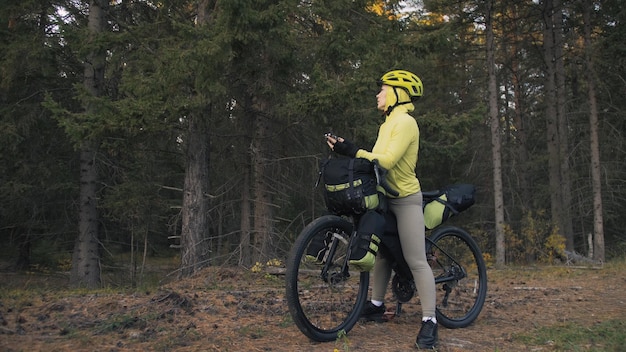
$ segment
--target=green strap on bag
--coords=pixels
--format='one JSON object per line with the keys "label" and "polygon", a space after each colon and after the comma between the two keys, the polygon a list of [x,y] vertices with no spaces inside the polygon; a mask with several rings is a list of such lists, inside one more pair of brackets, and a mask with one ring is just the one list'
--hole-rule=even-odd
{"label": "green strap on bag", "polygon": [[323,183],[324,187],[324,197],[327,208],[330,212],[339,215],[356,215],[365,213],[368,209],[375,209],[379,203],[375,177],[372,163],[369,160],[361,158],[331,158],[321,162],[320,167],[320,179]]}

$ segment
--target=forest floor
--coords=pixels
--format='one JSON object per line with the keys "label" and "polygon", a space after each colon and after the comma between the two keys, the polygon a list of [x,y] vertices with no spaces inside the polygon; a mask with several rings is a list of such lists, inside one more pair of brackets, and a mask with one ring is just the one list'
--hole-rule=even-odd
{"label": "forest floor", "polygon": [[[66,287],[66,278],[50,274],[22,274],[0,272],[0,351],[304,351],[412,351],[420,320],[418,298],[403,306],[403,314],[386,323],[359,323],[344,337],[328,343],[313,342],[304,336],[293,323],[285,301],[283,277],[260,272],[222,268],[207,268],[194,277],[162,284],[151,290],[71,290]],[[615,338],[626,344],[626,262],[598,267],[531,267],[490,270],[487,300],[480,316],[470,327],[459,329],[439,328],[440,351],[617,351],[625,345],[615,347]],[[582,329],[573,340],[561,332]],[[391,301],[387,305],[390,310],[395,305]]]}

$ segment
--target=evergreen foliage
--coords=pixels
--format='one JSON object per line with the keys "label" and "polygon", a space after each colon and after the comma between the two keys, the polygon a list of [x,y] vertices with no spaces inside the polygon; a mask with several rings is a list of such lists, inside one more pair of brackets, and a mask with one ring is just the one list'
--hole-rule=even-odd
{"label": "evergreen foliage", "polygon": [[[132,253],[131,267],[143,256],[173,256],[181,244],[183,193],[191,121],[201,122],[207,128],[208,162],[206,201],[208,224],[203,234],[204,264],[251,265],[274,258],[283,258],[302,227],[324,211],[320,190],[314,188],[319,160],[330,154],[321,136],[329,130],[370,149],[383,118],[376,109],[377,79],[387,70],[400,68],[416,72],[424,81],[425,95],[416,104],[415,116],[421,129],[421,146],[417,173],[425,190],[460,181],[477,185],[478,205],[459,221],[465,221],[488,253],[494,254],[492,180],[483,23],[486,10],[481,1],[382,1],[280,0],[112,2],[106,14],[106,31],[93,40],[87,40],[87,1],[47,0],[0,4],[0,235],[9,240],[1,255],[12,268],[25,269],[31,264],[66,263],[78,230],[79,151],[85,139],[96,143],[102,258],[110,270],[130,264],[118,262],[118,253]],[[514,249],[506,259],[514,263],[537,259],[548,249],[541,245],[559,229],[529,228],[533,214],[542,214],[541,223],[551,223],[546,128],[541,4],[534,2],[498,3],[494,26],[503,151],[505,218]],[[624,11],[619,0],[591,2],[595,72],[598,79],[599,130],[607,259],[624,256],[626,245],[621,235],[626,194],[625,138],[626,84]],[[593,223],[588,108],[580,2],[566,0],[563,22],[566,110],[572,204],[570,211],[575,250],[585,254]],[[83,88],[83,60],[94,49],[107,53],[101,96],[94,96]]]}

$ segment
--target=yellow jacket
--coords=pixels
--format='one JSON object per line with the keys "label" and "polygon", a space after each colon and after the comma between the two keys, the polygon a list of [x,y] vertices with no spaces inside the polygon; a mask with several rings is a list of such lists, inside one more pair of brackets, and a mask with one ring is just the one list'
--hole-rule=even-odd
{"label": "yellow jacket", "polygon": [[419,192],[421,188],[415,172],[418,157],[419,145],[419,128],[415,119],[407,113],[415,109],[412,104],[397,105],[379,128],[377,140],[371,152],[362,149],[358,150],[356,157],[365,158],[369,160],[378,159],[381,166],[389,171],[387,175],[387,180],[391,187],[399,192],[399,197],[404,197]]}

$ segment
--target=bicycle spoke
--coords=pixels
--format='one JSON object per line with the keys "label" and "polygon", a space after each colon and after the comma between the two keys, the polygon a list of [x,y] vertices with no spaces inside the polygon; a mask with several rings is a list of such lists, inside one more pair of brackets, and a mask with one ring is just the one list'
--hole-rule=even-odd
{"label": "bicycle spoke", "polygon": [[454,328],[468,326],[478,315],[482,307],[486,293],[486,274],[482,257],[475,243],[470,236],[458,229],[454,229],[449,232],[440,232],[433,241],[437,243],[431,245],[427,255],[435,276],[438,287],[437,296],[437,311],[443,325]]}

